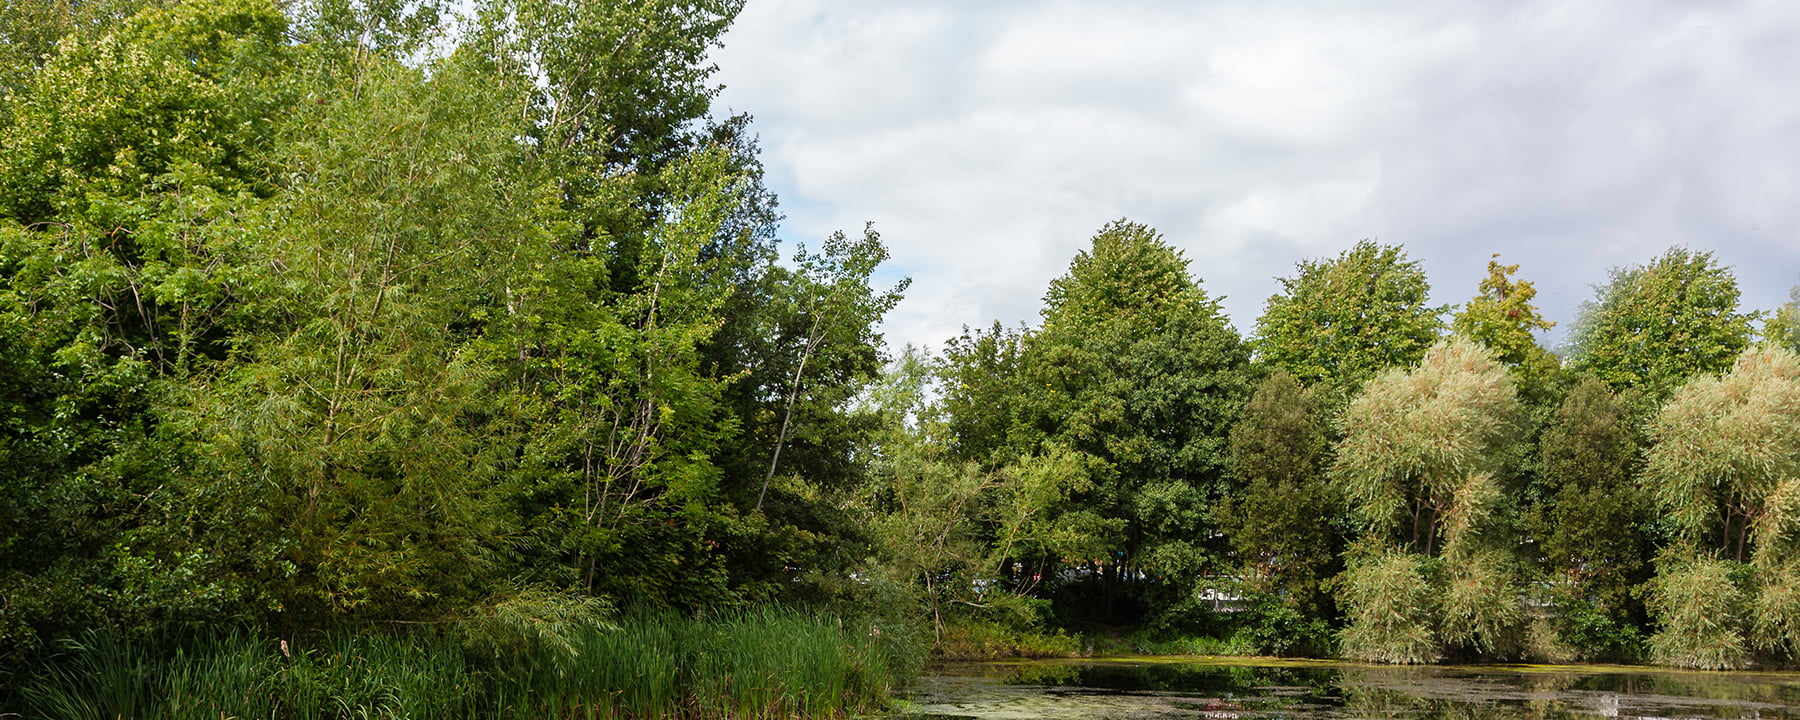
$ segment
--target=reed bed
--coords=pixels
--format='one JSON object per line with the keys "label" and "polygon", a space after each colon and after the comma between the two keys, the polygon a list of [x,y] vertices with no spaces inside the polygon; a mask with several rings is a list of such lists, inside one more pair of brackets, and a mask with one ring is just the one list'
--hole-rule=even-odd
{"label": "reed bed", "polygon": [[916,668],[917,650],[884,636],[878,624],[826,615],[768,609],[704,617],[641,613],[627,616],[607,626],[581,627],[551,643],[532,637],[502,648],[473,645],[451,628],[397,632],[332,632],[290,641],[284,654],[281,639],[240,633],[163,642],[95,632],[63,644],[16,694],[21,707],[0,709],[36,718],[137,718],[148,720],[243,718],[548,718],[726,720],[773,718],[841,718],[885,708],[891,690]]}

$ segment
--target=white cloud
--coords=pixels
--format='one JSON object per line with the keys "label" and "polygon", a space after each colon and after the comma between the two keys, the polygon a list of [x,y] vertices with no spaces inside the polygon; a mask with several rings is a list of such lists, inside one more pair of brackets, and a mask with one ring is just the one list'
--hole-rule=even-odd
{"label": "white cloud", "polygon": [[1152,225],[1185,250],[1210,291],[1227,295],[1226,310],[1244,332],[1296,260],[1332,255],[1365,236],[1404,244],[1430,271],[1439,303],[1471,296],[1490,253],[1501,252],[1538,285],[1548,315],[1566,322],[1611,266],[1643,262],[1675,243],[1715,251],[1739,273],[1749,307],[1773,307],[1800,278],[1800,107],[1786,77],[1800,64],[1800,17],[1775,2],[1700,5],[1629,2],[1492,4],[1470,9],[1434,5],[1361,5],[1356,13],[1323,4],[995,2],[840,3],[823,0],[759,0],[748,7],[718,54],[723,106],[755,114],[772,180],[788,215],[784,236],[805,242],[873,220],[894,252],[893,271],[914,276],[914,288],[886,324],[890,341],[939,345],[964,325],[1034,320],[1044,287],[1104,222],[1123,216]]}

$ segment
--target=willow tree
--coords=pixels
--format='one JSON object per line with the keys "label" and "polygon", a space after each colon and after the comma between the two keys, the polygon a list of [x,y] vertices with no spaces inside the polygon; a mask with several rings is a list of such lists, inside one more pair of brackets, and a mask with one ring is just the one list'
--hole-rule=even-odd
{"label": "willow tree", "polygon": [[[1729,374],[1696,379],[1680,389],[1658,414],[1651,429],[1656,444],[1649,454],[1644,485],[1677,533],[1679,544],[1666,553],[1655,581],[1651,610],[1662,626],[1651,642],[1658,662],[1697,667],[1730,667],[1748,663],[1752,649],[1791,657],[1800,647],[1800,524],[1800,354],[1769,343],[1742,353]],[[1746,562],[1747,580],[1732,570]]]}
{"label": "willow tree", "polygon": [[1346,655],[1384,662],[1426,662],[1457,646],[1482,653],[1508,651],[1516,640],[1522,615],[1505,524],[1499,522],[1504,495],[1497,473],[1508,445],[1516,439],[1519,404],[1508,372],[1487,349],[1465,338],[1450,338],[1431,347],[1416,370],[1392,370],[1371,381],[1346,409],[1333,475],[1365,533],[1342,578],[1350,623],[1343,636]]}

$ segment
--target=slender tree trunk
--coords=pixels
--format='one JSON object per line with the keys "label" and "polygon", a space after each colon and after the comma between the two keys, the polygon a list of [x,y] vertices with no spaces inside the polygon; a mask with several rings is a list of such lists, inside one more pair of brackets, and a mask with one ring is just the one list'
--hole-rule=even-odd
{"label": "slender tree trunk", "polygon": [[754,509],[760,510],[766,498],[766,492],[778,467],[779,459],[790,429],[793,410],[801,385],[805,368],[811,356],[824,338],[817,332],[823,316],[816,316],[813,325],[809,332],[806,344],[791,383],[782,422],[767,471],[760,490],[758,499]]}

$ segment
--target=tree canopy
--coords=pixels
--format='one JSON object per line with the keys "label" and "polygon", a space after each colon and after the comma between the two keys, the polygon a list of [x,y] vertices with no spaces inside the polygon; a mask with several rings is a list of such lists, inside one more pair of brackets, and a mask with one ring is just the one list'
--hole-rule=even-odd
{"label": "tree canopy", "polygon": [[1309,260],[1298,263],[1296,275],[1279,279],[1283,290],[1268,299],[1252,341],[1258,363],[1285,370],[1305,384],[1331,383],[1348,393],[1387,368],[1411,366],[1438,339],[1446,307],[1426,305],[1430,287],[1419,262],[1408,259],[1401,247],[1364,240],[1330,260]]}
{"label": "tree canopy", "polygon": [[1729,270],[1719,265],[1712,254],[1676,247],[1645,264],[1613,270],[1609,283],[1598,288],[1594,299],[1584,304],[1571,336],[1575,368],[1595,375],[1617,391],[1638,386],[1656,395],[1667,394],[1687,378],[1699,374],[1725,372],[1740,352],[1748,346],[1754,314],[1739,311],[1739,289]]}
{"label": "tree canopy", "polygon": [[1551,329],[1556,324],[1546,320],[1532,303],[1537,291],[1530,281],[1512,279],[1519,265],[1502,265],[1496,259],[1488,262],[1488,276],[1479,284],[1479,292],[1454,315],[1451,328],[1455,333],[1471,339],[1490,349],[1499,361],[1517,370],[1523,378],[1539,380],[1557,367],[1558,360],[1535,341],[1534,331]]}

